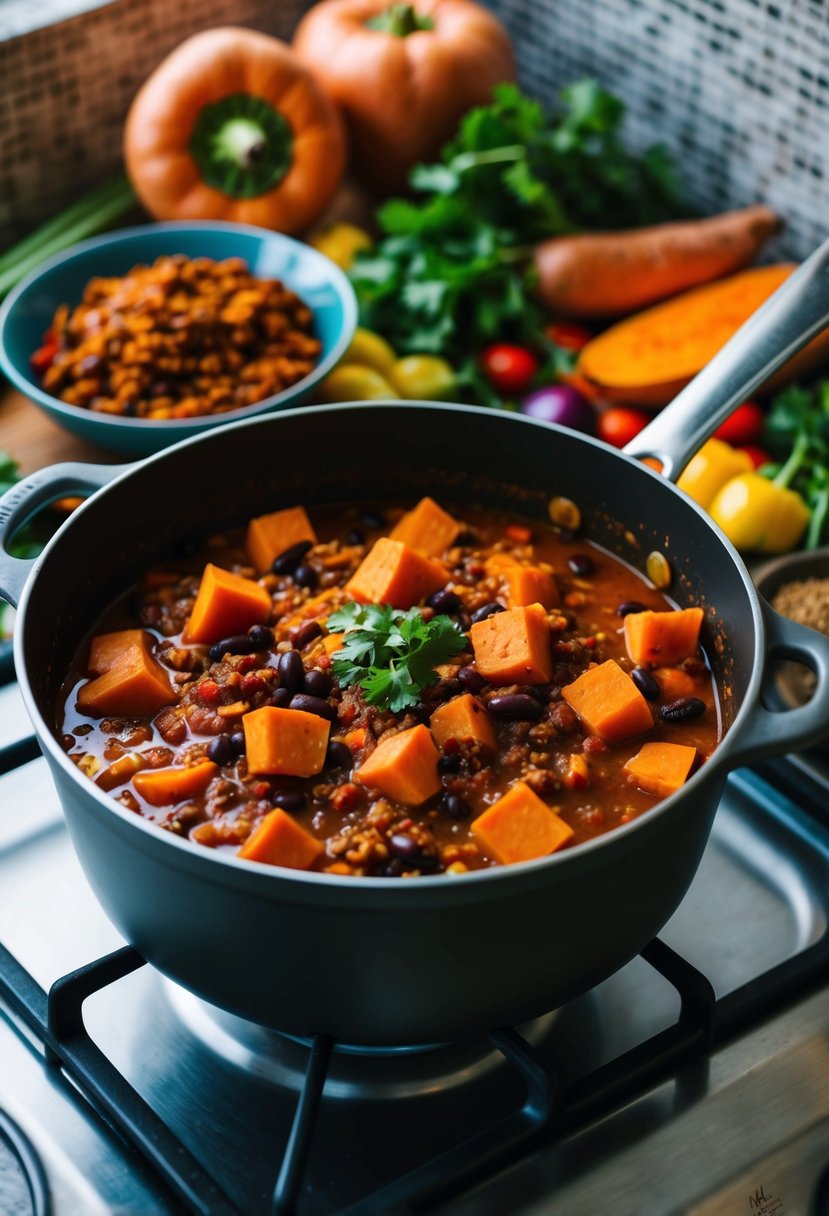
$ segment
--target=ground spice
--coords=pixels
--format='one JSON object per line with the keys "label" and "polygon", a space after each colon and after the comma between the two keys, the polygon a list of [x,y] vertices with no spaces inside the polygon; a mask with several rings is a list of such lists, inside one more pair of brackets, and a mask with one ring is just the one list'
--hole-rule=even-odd
{"label": "ground spice", "polygon": [[[787,618],[829,635],[829,577],[794,580],[780,586],[772,600],[773,608]],[[816,681],[814,674],[802,665],[786,664],[784,680],[795,700],[802,702],[808,700],[814,692]]]}

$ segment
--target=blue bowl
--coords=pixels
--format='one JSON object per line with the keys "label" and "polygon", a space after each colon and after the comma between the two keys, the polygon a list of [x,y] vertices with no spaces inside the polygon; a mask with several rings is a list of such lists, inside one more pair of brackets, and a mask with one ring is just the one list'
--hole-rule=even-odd
{"label": "blue bowl", "polygon": [[[206,221],[159,223],[122,230],[83,242],[47,262],[16,286],[0,308],[0,367],[13,385],[66,429],[91,442],[135,456],[148,455],[178,441],[224,423],[301,404],[341,358],[351,342],[357,322],[357,305],[352,287],[340,269],[315,249],[280,233],[231,223]],[[217,259],[243,257],[254,276],[280,279],[313,311],[315,332],[322,345],[321,357],[311,374],[288,389],[256,403],[219,414],[184,420],[148,420],[103,414],[62,402],[40,388],[30,367],[31,356],[40,345],[59,304],[77,305],[90,278],[123,274],[136,265],[151,263],[159,256],[176,254]]]}

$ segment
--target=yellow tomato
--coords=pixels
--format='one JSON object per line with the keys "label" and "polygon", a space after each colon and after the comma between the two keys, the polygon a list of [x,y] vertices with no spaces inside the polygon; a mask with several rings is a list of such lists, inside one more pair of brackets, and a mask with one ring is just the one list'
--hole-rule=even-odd
{"label": "yellow tomato", "polygon": [[373,243],[371,236],[362,228],[347,222],[337,222],[313,236],[309,243],[344,270],[349,270],[358,251],[370,248]]}
{"label": "yellow tomato", "polygon": [[390,398],[395,400],[399,395],[386,379],[375,369],[361,364],[347,364],[338,366],[321,384],[318,393],[321,401],[330,402],[372,400]]}
{"label": "yellow tomato", "polygon": [[396,361],[389,373],[390,381],[401,397],[409,399],[436,400],[444,400],[451,396],[455,385],[455,373],[451,366],[445,359],[431,355],[411,355]]}
{"label": "yellow tomato", "polygon": [[382,336],[367,329],[357,328],[350,347],[339,364],[358,364],[373,368],[384,376],[388,376],[396,361],[396,354],[390,345]]}

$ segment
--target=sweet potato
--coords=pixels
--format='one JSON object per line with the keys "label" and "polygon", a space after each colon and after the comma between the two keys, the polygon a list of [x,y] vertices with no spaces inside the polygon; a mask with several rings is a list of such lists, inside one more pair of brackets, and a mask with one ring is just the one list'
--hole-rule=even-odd
{"label": "sweet potato", "polygon": [[246,548],[252,562],[256,569],[263,572],[269,570],[275,558],[289,548],[301,541],[309,541],[313,544],[317,543],[316,534],[304,508],[297,506],[250,519],[246,537]]}
{"label": "sweet potato", "polygon": [[[596,394],[608,401],[659,408],[671,400],[713,357],[736,331],[792,273],[793,264],[780,264],[752,269],[691,291],[619,323],[587,343],[580,353],[577,369]],[[788,379],[829,356],[829,330],[825,330],[768,381],[763,391],[773,391]]]}
{"label": "sweet potato", "polygon": [[478,843],[485,853],[503,865],[530,860],[548,855],[565,845],[573,836],[573,829],[543,802],[526,783],[520,781],[470,824],[470,828]]}
{"label": "sweet potato", "polygon": [[678,790],[686,781],[696,758],[696,747],[665,742],[650,742],[644,744],[638,753],[623,766],[639,788],[660,798],[665,798]]}
{"label": "sweet potato", "polygon": [[331,723],[320,716],[300,710],[264,706],[245,714],[242,720],[245,736],[247,767],[250,773],[258,775],[286,775],[309,777],[320,772],[324,764]]}
{"label": "sweet potato", "polygon": [[638,230],[557,237],[536,247],[535,263],[538,274],[537,295],[555,313],[587,318],[605,318],[629,313],[696,286],[729,275],[752,263],[766,240],[780,228],[780,219],[766,206],[756,206],[707,218],[666,223]]}
{"label": "sweet potato", "polygon": [[272,604],[270,593],[254,581],[207,563],[193,608],[183,634],[184,642],[212,643],[229,636],[243,632],[253,625],[264,623],[270,615]]}
{"label": "sweet potato", "polygon": [[431,734],[423,724],[384,738],[355,773],[355,779],[369,788],[378,789],[389,797],[409,806],[417,806],[439,791],[441,784],[437,768],[439,755]]}
{"label": "sweet potato", "polygon": [[190,766],[144,770],[136,773],[133,779],[133,787],[147,802],[156,807],[166,806],[190,799],[203,791],[219,770],[218,766],[210,760],[204,760]]}
{"label": "sweet potato", "polygon": [[402,542],[425,557],[438,557],[451,545],[459,531],[459,524],[433,500],[427,496],[420,500],[416,507],[402,517],[390,533],[391,538]]}
{"label": "sweet potato", "polygon": [[550,645],[550,635],[546,612],[540,603],[517,607],[494,615],[472,625],[470,634],[478,670],[490,683],[497,685],[546,683],[551,679],[553,666]]}
{"label": "sweet potato", "polygon": [[550,573],[538,567],[514,565],[506,569],[505,574],[508,601],[511,607],[522,606],[538,603],[548,609],[557,606],[560,602],[560,594],[554,578]]}
{"label": "sweet potato", "polygon": [[450,741],[460,743],[470,740],[493,752],[497,749],[497,742],[494,728],[488,713],[472,694],[467,693],[454,698],[442,705],[431,715],[430,722],[431,733],[441,749]]}
{"label": "sweet potato", "polygon": [[90,646],[89,668],[97,677],[78,689],[77,703],[82,712],[95,716],[118,715],[129,717],[150,714],[176,700],[166,671],[151,654],[152,636],[144,630],[136,629],[113,632],[94,638]]}
{"label": "sweet potato", "polygon": [[396,608],[407,609],[417,604],[423,599],[447,584],[448,574],[444,567],[416,552],[401,541],[385,537],[378,539],[346,585],[346,593],[357,602],[390,604]]}
{"label": "sweet potato", "polygon": [[624,618],[624,630],[625,642],[629,657],[637,664],[656,664],[671,666],[695,654],[698,646],[700,629],[703,618],[703,611],[699,606],[686,609],[662,612],[650,611],[630,613]]}
{"label": "sweet potato", "polygon": [[259,826],[237,852],[237,856],[250,860],[297,869],[309,869],[324,852],[324,845],[314,837],[281,808],[277,808],[267,814]]}
{"label": "sweet potato", "polygon": [[613,743],[645,732],[653,727],[653,718],[647,702],[628,674],[612,658],[603,663],[586,671],[573,682],[562,689],[562,697],[575,712],[589,731],[608,743]]}

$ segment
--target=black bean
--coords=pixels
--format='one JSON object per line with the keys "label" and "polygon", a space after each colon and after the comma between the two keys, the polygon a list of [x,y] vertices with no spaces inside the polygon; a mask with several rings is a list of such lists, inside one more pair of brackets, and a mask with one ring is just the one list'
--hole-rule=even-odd
{"label": "black bean", "polygon": [[494,695],[487,703],[487,707],[494,716],[507,719],[526,720],[536,720],[541,717],[543,711],[542,706],[533,696],[523,693],[511,693]]}
{"label": "black bean", "polygon": [[497,613],[504,612],[506,607],[495,601],[486,604],[476,610],[471,616],[471,621],[473,624],[478,623]]}
{"label": "black bean", "polygon": [[305,540],[296,543],[278,555],[272,563],[272,570],[274,574],[283,575],[293,573],[307,552],[313,547],[311,541]]}
{"label": "black bean", "polygon": [[407,834],[401,832],[392,834],[389,838],[388,843],[390,852],[396,856],[404,859],[408,861],[412,861],[420,858],[421,851],[420,846],[416,840]]}
{"label": "black bean", "polygon": [[333,686],[332,678],[326,673],[315,668],[305,673],[303,685],[303,692],[319,698],[324,698],[328,696]]}
{"label": "black bean", "polygon": [[654,676],[642,666],[636,666],[631,673],[631,677],[635,685],[646,699],[650,701],[658,700],[660,695],[660,688],[658,683]]}
{"label": "black bean", "polygon": [[251,638],[247,635],[234,635],[223,639],[211,645],[209,652],[209,658],[216,663],[221,660],[225,654],[240,655],[253,653],[257,647]]}
{"label": "black bean", "polygon": [[623,601],[617,608],[617,615],[624,617],[627,615],[647,611],[646,606],[640,602],[636,601]]}
{"label": "black bean", "polygon": [[292,649],[281,654],[277,667],[281,685],[291,693],[297,693],[303,686],[305,674],[301,656],[297,650]]}
{"label": "black bean", "polygon": [[296,630],[292,636],[294,645],[298,651],[302,649],[313,640],[322,634],[322,628],[318,621],[308,621]]}
{"label": "black bean", "polygon": [[705,704],[701,699],[691,696],[684,696],[662,706],[660,711],[663,719],[669,722],[681,722],[693,720],[705,713],[706,708]]}
{"label": "black bean", "polygon": [[441,808],[452,818],[458,820],[464,820],[470,818],[472,812],[467,802],[459,796],[454,794],[446,793],[441,797]]}
{"label": "black bean", "polygon": [[297,692],[290,701],[289,708],[313,714],[321,717],[330,721],[335,719],[337,715],[337,710],[322,698]]}
{"label": "black bean", "polygon": [[459,752],[454,752],[443,755],[438,759],[437,764],[438,772],[444,775],[457,773],[460,769],[462,764],[462,758]]}
{"label": "black bean", "polygon": [[365,534],[363,530],[357,527],[350,529],[347,535],[347,543],[350,545],[361,545],[365,543]]}
{"label": "black bean", "polygon": [[325,760],[325,766],[329,768],[342,769],[351,769],[353,762],[352,754],[348,745],[340,741],[331,741],[328,745]]}
{"label": "black bean", "polygon": [[231,738],[226,734],[221,734],[211,739],[207,747],[207,757],[212,761],[220,766],[226,765],[232,762],[234,758],[234,749],[232,745]]}
{"label": "black bean", "polygon": [[363,513],[361,517],[363,525],[367,528],[372,529],[382,529],[386,527],[386,519],[384,515],[378,511],[368,510]]}
{"label": "black bean", "polygon": [[458,679],[463,687],[469,692],[473,694],[480,693],[486,686],[488,682],[475,668],[470,665],[461,668],[458,673]]}
{"label": "black bean", "polygon": [[568,566],[572,573],[579,577],[586,577],[594,572],[594,563],[592,558],[586,554],[573,554],[568,559]]}
{"label": "black bean", "polygon": [[458,595],[445,587],[432,595],[426,600],[426,604],[439,614],[451,615],[457,612],[461,608],[462,603]]}
{"label": "black bean", "polygon": [[248,631],[248,636],[257,651],[269,648],[273,643],[274,639],[272,630],[264,625],[258,624],[251,627]]}
{"label": "black bean", "polygon": [[279,687],[272,692],[268,700],[268,704],[273,707],[282,708],[286,708],[290,702],[292,694],[285,687]]}
{"label": "black bean", "polygon": [[306,801],[306,795],[300,791],[279,791],[273,795],[273,801],[274,805],[289,813],[298,813],[305,809]]}
{"label": "black bean", "polygon": [[318,583],[318,574],[314,568],[305,564],[297,566],[293,574],[293,578],[296,585],[312,590],[315,589]]}
{"label": "black bean", "polygon": [[244,755],[246,750],[246,738],[243,730],[233,732],[230,736],[230,742],[234,752],[238,755]]}

